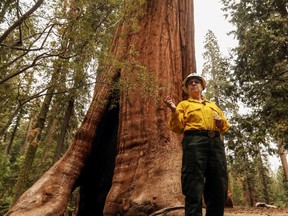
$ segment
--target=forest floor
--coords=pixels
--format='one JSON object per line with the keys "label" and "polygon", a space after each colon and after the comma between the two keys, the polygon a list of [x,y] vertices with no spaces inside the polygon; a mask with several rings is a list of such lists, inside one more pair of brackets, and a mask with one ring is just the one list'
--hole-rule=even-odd
{"label": "forest floor", "polygon": [[235,207],[231,208],[225,208],[225,211],[224,216],[288,216],[288,208],[275,208],[257,207]]}

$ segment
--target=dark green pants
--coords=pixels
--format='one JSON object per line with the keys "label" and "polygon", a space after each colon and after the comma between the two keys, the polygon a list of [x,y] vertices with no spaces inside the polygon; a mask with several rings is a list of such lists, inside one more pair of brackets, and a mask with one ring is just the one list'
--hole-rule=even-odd
{"label": "dark green pants", "polygon": [[218,137],[211,138],[207,136],[189,135],[185,135],[182,142],[183,150],[182,173],[181,179],[182,181],[182,191],[185,196],[185,216],[202,216],[202,196],[204,193],[204,199],[206,207],[206,216],[224,216],[224,207],[227,196],[228,181],[227,174],[227,165],[223,141]]}

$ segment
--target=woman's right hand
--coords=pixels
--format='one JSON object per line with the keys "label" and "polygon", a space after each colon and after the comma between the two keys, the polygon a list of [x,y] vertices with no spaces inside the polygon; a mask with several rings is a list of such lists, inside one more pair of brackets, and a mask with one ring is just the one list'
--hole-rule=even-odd
{"label": "woman's right hand", "polygon": [[169,109],[173,112],[177,111],[176,110],[176,106],[172,100],[170,96],[167,96],[164,98],[164,102]]}

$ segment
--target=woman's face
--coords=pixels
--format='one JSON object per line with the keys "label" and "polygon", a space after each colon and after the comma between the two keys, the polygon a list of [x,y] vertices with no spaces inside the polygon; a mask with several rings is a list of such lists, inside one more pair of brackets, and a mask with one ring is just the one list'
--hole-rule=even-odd
{"label": "woman's face", "polygon": [[187,84],[187,90],[188,88],[189,95],[193,94],[197,94],[196,93],[198,94],[201,93],[203,89],[202,85],[202,81],[196,78],[191,78],[193,79],[188,80],[186,86]]}

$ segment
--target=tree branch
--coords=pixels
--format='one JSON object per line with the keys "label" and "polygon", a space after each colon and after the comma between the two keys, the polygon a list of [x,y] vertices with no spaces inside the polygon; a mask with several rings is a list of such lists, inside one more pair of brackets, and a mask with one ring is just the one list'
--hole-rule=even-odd
{"label": "tree branch", "polygon": [[11,32],[25,21],[33,12],[39,8],[44,1],[45,0],[38,0],[33,7],[29,10],[21,17],[11,26],[6,30],[0,38],[0,43],[2,43]]}
{"label": "tree branch", "polygon": [[163,214],[163,215],[171,211],[182,209],[184,209],[184,207],[182,204],[181,206],[177,206],[164,208],[157,211],[149,215],[150,216],[154,216],[158,215]]}

